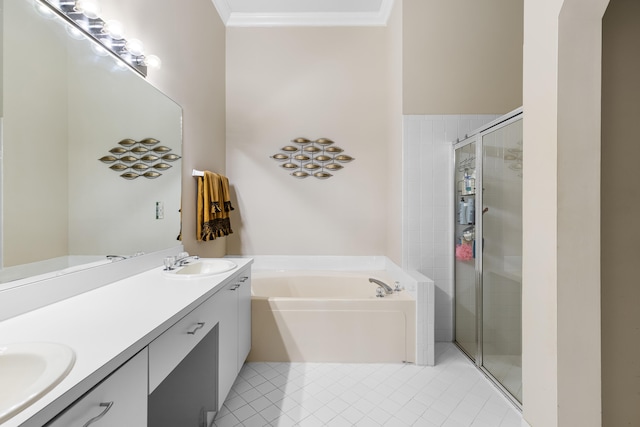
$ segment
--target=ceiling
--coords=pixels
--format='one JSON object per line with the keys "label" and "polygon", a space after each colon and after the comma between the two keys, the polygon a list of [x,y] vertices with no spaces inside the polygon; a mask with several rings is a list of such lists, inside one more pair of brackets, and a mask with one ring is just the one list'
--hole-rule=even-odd
{"label": "ceiling", "polygon": [[226,26],[382,26],[386,25],[394,0],[212,0],[218,12]]}

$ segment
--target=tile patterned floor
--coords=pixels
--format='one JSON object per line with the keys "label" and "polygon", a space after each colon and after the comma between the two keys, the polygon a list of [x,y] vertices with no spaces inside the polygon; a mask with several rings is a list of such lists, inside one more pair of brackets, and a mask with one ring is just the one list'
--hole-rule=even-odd
{"label": "tile patterned floor", "polygon": [[249,427],[258,426],[288,427],[293,426],[311,427],[320,426],[355,426],[374,427],[378,426],[459,427],[520,427],[522,416],[514,407],[469,361],[452,343],[436,343],[436,367],[395,364],[252,363],[245,364],[214,424],[218,427],[237,426]]}

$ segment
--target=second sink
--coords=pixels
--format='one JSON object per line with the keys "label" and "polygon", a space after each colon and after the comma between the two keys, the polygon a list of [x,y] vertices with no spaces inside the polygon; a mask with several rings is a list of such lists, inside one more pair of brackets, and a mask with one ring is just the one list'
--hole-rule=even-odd
{"label": "second sink", "polygon": [[75,363],[75,354],[72,349],[65,345],[54,343],[15,343],[6,345],[0,344],[0,376],[1,380],[0,395],[0,424],[9,419],[49,391],[67,375]]}
{"label": "second sink", "polygon": [[216,275],[229,271],[237,267],[237,264],[229,260],[213,258],[203,258],[198,260],[193,261],[186,265],[173,270],[163,270],[162,273],[167,277],[179,279],[193,279]]}

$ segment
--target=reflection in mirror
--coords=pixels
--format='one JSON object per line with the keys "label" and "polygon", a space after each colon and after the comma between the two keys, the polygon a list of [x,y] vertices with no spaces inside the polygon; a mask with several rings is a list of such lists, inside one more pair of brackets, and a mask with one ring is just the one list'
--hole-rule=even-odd
{"label": "reflection in mirror", "polygon": [[[178,246],[180,200],[182,115],[180,107],[130,69],[118,63],[113,56],[97,56],[93,42],[72,37],[67,24],[57,17],[45,17],[37,11],[33,0],[0,0],[2,16],[2,71],[0,123],[2,142],[2,234],[0,283],[53,272],[57,274],[111,261],[106,255],[132,256]],[[148,170],[162,174],[154,179],[139,177],[130,181],[119,176],[134,169],[116,171],[99,160],[126,138],[138,141],[152,137],[178,157],[168,168]],[[137,163],[153,167],[153,162],[143,160],[124,164],[130,167]],[[132,153],[115,154],[119,158]]]}

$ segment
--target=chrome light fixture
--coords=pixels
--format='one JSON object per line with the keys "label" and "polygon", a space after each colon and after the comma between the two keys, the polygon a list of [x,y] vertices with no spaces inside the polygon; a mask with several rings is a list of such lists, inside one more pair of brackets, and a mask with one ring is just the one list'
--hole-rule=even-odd
{"label": "chrome light fixture", "polygon": [[126,40],[122,24],[115,20],[104,20],[100,17],[101,9],[97,0],[36,0],[40,8],[45,7],[74,26],[75,32],[80,33],[99,44],[94,51],[98,54],[111,53],[123,61],[134,70],[143,76],[147,76],[148,68],[160,68],[161,62],[157,56],[145,54],[144,45],[139,39]]}

